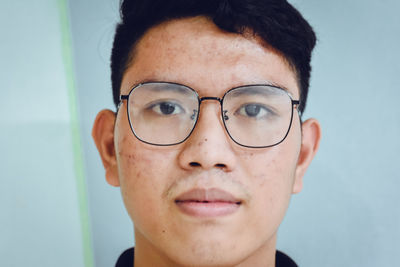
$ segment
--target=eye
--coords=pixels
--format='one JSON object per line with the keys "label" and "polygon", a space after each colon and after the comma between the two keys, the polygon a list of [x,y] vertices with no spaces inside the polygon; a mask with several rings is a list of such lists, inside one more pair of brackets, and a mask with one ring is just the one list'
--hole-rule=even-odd
{"label": "eye", "polygon": [[247,117],[256,119],[260,119],[263,117],[273,113],[273,112],[264,105],[255,103],[248,103],[250,104],[245,104],[240,107],[235,113],[236,114]]}
{"label": "eye", "polygon": [[158,114],[163,115],[174,115],[182,113],[184,113],[184,109],[178,104],[173,102],[167,101],[162,101],[164,102],[160,102],[152,104],[148,109],[153,111]]}

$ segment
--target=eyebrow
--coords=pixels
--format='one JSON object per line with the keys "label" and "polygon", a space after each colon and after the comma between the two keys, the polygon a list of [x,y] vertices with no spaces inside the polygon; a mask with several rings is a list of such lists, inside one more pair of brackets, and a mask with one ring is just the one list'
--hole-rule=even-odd
{"label": "eyebrow", "polygon": [[[287,93],[289,93],[286,89],[272,84],[255,84],[253,85],[246,85],[238,87],[231,89],[232,91],[232,95],[234,96],[249,95],[271,95],[278,94],[275,92],[279,92],[283,91]],[[247,90],[236,90],[234,89],[239,89],[237,88],[247,88]],[[266,88],[270,89],[272,90],[267,90]]]}
{"label": "eyebrow", "polygon": [[[187,93],[191,91],[197,92],[196,90],[186,85],[180,83],[174,82],[164,81],[160,81],[152,79],[145,79],[135,85],[131,86],[131,88],[138,87],[145,84],[154,84],[159,86],[155,86],[150,89],[155,92],[168,91],[176,92],[181,93]],[[273,81],[265,80],[264,82],[251,84],[246,84],[229,89],[228,91],[233,89],[247,87],[263,87],[261,86],[271,87],[280,90],[282,90],[291,95],[290,91],[285,87]],[[249,88],[252,90],[248,90],[239,92],[235,92],[235,95],[248,95],[253,94],[267,95],[265,89]],[[161,87],[160,85],[165,85]]]}
{"label": "eyebrow", "polygon": [[287,88],[284,86],[278,83],[272,81],[266,80],[265,81],[265,82],[258,85],[266,85],[279,88],[279,89],[283,89],[285,91],[289,92]]}
{"label": "eyebrow", "polygon": [[134,87],[148,86],[152,86],[148,88],[148,89],[154,92],[164,92],[166,91],[175,92],[188,94],[188,93],[194,91],[190,87],[183,85],[171,82],[143,82]]}

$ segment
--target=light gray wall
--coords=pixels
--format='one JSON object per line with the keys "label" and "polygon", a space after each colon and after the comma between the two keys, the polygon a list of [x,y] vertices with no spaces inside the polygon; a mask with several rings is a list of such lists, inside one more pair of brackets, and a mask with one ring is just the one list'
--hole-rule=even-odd
{"label": "light gray wall", "polygon": [[[397,105],[400,98],[400,52],[400,18],[397,13],[400,8],[400,2],[395,0],[369,1],[356,0],[350,1],[293,0],[294,5],[300,9],[316,30],[319,41],[314,54],[312,78],[309,101],[305,116],[319,118],[323,128],[323,137],[320,150],[306,175],[303,192],[293,197],[291,206],[279,233],[278,247],[289,254],[302,266],[393,266],[397,263],[395,257],[400,249],[400,214],[398,189],[400,185],[400,110]],[[133,235],[132,226],[124,210],[118,189],[112,188],[106,184],[101,163],[90,136],[91,127],[96,113],[103,108],[113,108],[108,64],[113,31],[118,13],[118,0],[70,0],[70,12],[74,45],[77,81],[79,92],[82,137],[84,144],[95,259],[98,266],[111,266],[123,249],[133,245]]]}
{"label": "light gray wall", "polygon": [[74,160],[73,139],[71,127],[72,117],[70,107],[68,82],[73,78],[68,76],[63,55],[63,37],[60,2],[52,0],[42,0],[36,1],[25,0],[21,1],[0,1],[0,8],[0,174],[0,266],[15,267],[19,266],[68,267],[73,266],[84,267],[84,249],[78,190]]}

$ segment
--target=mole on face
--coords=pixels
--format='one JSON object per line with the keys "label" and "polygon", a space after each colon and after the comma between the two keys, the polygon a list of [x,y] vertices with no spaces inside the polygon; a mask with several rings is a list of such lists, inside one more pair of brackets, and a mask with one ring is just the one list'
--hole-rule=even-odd
{"label": "mole on face", "polygon": [[136,157],[135,154],[132,153],[128,153],[120,152],[120,156],[127,162],[127,164],[131,165],[135,165],[136,161]]}

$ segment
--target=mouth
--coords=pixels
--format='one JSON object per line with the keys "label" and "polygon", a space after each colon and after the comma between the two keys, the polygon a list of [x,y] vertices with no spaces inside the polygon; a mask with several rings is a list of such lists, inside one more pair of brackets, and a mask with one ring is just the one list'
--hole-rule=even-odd
{"label": "mouth", "polygon": [[197,188],[188,191],[182,194],[175,199],[175,203],[181,212],[187,215],[197,217],[211,217],[226,216],[237,212],[242,204],[242,200],[238,199],[230,193],[223,190],[214,188],[210,189],[201,189]]}

